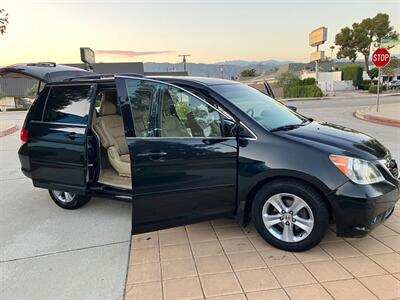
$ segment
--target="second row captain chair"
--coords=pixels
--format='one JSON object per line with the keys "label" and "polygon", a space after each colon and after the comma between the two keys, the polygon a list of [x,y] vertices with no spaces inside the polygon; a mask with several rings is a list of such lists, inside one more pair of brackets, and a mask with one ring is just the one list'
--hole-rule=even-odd
{"label": "second row captain chair", "polygon": [[125,136],[123,121],[122,117],[118,113],[118,109],[116,104],[117,98],[116,92],[112,91],[103,92],[103,94],[100,109],[97,117],[94,123],[94,128],[99,136],[101,144],[107,151],[109,161],[114,169],[115,169],[120,176],[127,177],[131,177],[131,166],[129,152]]}

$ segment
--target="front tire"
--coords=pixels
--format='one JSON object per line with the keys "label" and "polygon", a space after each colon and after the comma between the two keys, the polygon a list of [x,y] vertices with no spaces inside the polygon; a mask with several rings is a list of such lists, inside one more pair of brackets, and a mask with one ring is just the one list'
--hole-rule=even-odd
{"label": "front tire", "polygon": [[276,180],[268,183],[257,192],[253,200],[252,209],[252,219],[260,235],[270,244],[280,249],[290,251],[298,252],[310,249],[317,245],[323,238],[329,226],[329,213],[326,205],[320,194],[312,186],[297,180],[289,179],[287,180]]}
{"label": "front tire", "polygon": [[72,210],[73,209],[77,209],[83,206],[89,202],[90,201],[90,197],[88,196],[84,196],[71,193],[53,190],[49,190],[49,193],[52,199],[59,207]]}

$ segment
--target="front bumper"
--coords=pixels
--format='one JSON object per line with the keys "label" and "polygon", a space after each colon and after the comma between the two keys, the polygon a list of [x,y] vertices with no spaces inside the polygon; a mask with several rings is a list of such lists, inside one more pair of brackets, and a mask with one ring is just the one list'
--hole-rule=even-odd
{"label": "front bumper", "polygon": [[400,194],[399,187],[399,181],[395,179],[392,181],[385,181],[380,183],[369,185],[359,185],[349,181],[340,187],[334,192],[327,196],[332,206],[336,225],[336,232],[338,236],[347,237],[362,237],[370,233],[374,228],[388,219],[392,213],[396,203],[399,199]]}

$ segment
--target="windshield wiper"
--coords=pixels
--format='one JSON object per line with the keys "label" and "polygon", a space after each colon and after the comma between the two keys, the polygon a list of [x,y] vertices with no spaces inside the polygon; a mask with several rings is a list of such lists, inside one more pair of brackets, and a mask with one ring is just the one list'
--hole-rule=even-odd
{"label": "windshield wiper", "polygon": [[311,120],[313,119],[306,119],[301,122],[303,123],[297,124],[293,124],[285,125],[274,128],[270,130],[270,132],[281,131],[291,130],[305,125],[313,121]]}

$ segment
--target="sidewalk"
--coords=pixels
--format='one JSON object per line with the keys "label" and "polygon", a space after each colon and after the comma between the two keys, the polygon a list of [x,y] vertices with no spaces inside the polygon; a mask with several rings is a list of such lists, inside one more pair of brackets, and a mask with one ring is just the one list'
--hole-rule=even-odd
{"label": "sidewalk", "polygon": [[13,124],[1,122],[0,125],[0,137],[2,137],[13,133],[17,131],[18,130],[18,126],[15,124]]}
{"label": "sidewalk", "polygon": [[365,109],[359,110],[355,112],[355,117],[367,121],[380,124],[389,126],[400,127],[400,103],[394,103],[388,104],[380,105],[378,113],[376,110],[376,106],[371,106]]}
{"label": "sidewalk", "polygon": [[125,300],[143,299],[162,300],[190,299],[237,300],[275,299],[284,300],[313,299],[382,299],[400,299],[400,212],[398,204],[392,217],[368,236],[362,239],[346,238],[337,238],[331,227],[321,243],[311,250],[299,253],[293,253],[279,250],[267,244],[259,235],[251,224],[245,228],[240,227],[234,220],[221,219],[132,236],[132,240],[126,289]]}

